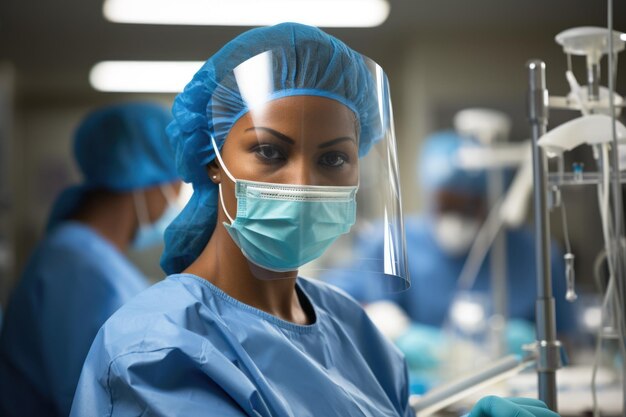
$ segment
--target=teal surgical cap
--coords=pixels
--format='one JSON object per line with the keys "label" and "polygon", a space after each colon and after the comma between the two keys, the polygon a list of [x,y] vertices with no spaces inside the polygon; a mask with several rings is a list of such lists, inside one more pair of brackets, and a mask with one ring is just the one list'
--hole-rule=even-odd
{"label": "teal surgical cap", "polygon": [[169,274],[181,272],[197,258],[208,242],[214,230],[217,217],[218,187],[208,178],[206,167],[215,157],[210,138],[214,137],[220,149],[231,128],[248,110],[237,85],[233,70],[249,59],[271,50],[274,98],[298,95],[312,95],[335,99],[353,110],[358,120],[360,131],[359,154],[364,156],[375,141],[382,139],[384,120],[380,119],[376,86],[363,57],[339,40],[314,27],[291,23],[286,23],[275,26],[253,29],[242,34],[228,43],[202,66],[181,94],[176,97],[172,110],[174,118],[167,131],[175,152],[178,171],[185,181],[193,183],[194,193],[186,207],[165,232],[165,249],[161,261],[162,268]]}
{"label": "teal surgical cap", "polygon": [[49,220],[49,228],[73,214],[88,191],[99,189],[114,191],[129,191],[175,181],[179,179],[174,162],[174,154],[166,135],[165,129],[172,119],[166,108],[152,103],[128,103],[98,109],[87,115],[80,124],[74,136],[74,156],[83,178],[82,183],[65,190],[56,201]]}
{"label": "teal surgical cap", "polygon": [[419,180],[422,187],[426,192],[435,192],[439,190],[445,190],[470,195],[482,196],[486,195],[487,185],[487,177],[486,170],[466,170],[459,166],[457,158],[458,152],[462,147],[480,147],[481,145],[472,138],[461,136],[453,131],[445,131],[433,134],[427,137],[421,150],[421,154],[417,166]]}

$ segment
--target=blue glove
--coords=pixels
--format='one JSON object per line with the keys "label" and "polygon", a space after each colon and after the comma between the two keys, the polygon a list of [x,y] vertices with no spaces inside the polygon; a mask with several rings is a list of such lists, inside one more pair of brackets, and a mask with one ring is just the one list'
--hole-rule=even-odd
{"label": "blue glove", "polygon": [[557,413],[547,408],[544,402],[536,399],[526,398],[503,398],[495,396],[487,396],[479,400],[467,416],[470,417],[560,417]]}

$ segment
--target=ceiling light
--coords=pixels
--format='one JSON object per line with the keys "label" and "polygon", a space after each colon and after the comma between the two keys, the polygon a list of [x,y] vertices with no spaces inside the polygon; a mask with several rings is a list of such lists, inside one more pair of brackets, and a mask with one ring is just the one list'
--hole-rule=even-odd
{"label": "ceiling light", "polygon": [[119,23],[236,26],[265,26],[287,21],[325,27],[374,27],[383,23],[388,18],[390,7],[387,0],[175,0],[105,0],[103,8],[104,15],[108,20]]}
{"label": "ceiling light", "polygon": [[91,69],[89,77],[90,83],[96,90],[108,92],[129,92],[172,93],[181,92],[185,86],[204,63],[203,61],[105,61],[97,64]]}

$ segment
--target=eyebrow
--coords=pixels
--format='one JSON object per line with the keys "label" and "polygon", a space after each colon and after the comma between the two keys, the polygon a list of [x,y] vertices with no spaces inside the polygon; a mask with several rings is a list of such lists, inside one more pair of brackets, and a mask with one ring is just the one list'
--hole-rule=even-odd
{"label": "eyebrow", "polygon": [[273,129],[265,127],[261,127],[260,126],[256,127],[251,127],[245,130],[245,132],[247,132],[253,130],[261,130],[266,131],[281,140],[293,145],[295,144],[295,141],[289,137]]}
{"label": "eyebrow", "polygon": [[[247,132],[253,130],[260,130],[265,131],[273,135],[279,139],[293,145],[295,144],[295,141],[289,137],[273,129],[266,127],[259,126],[255,126],[244,130]],[[318,148],[324,148],[329,147],[338,143],[345,141],[351,141],[355,143],[357,142],[354,138],[345,136],[347,137],[340,137],[326,142],[319,145],[318,144]]]}
{"label": "eyebrow", "polygon": [[345,141],[351,141],[355,143],[356,145],[356,141],[354,138],[350,137],[340,137],[318,145],[318,148],[324,148],[329,147],[338,143]]}

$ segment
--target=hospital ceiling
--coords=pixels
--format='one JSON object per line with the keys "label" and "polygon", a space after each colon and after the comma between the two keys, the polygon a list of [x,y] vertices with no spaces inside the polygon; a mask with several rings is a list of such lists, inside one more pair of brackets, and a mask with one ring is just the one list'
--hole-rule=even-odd
{"label": "hospital ceiling", "polygon": [[[102,0],[0,0],[0,61],[11,61],[17,70],[18,95],[36,96],[50,94],[92,94],[86,78],[92,65],[101,60],[202,60],[214,53],[221,45],[244,29],[236,27],[166,26],[117,24],[106,21],[102,15]],[[329,31],[345,40],[357,50],[365,51],[374,58],[400,52],[402,45],[417,40],[443,39],[452,42],[470,37],[499,37],[505,41],[515,37],[550,38],[559,31],[573,26],[590,25],[604,25],[606,20],[606,6],[604,1],[592,0],[390,0],[391,12],[387,21],[380,27],[369,29],[334,29]],[[615,0],[615,29],[626,30],[626,2]]]}

